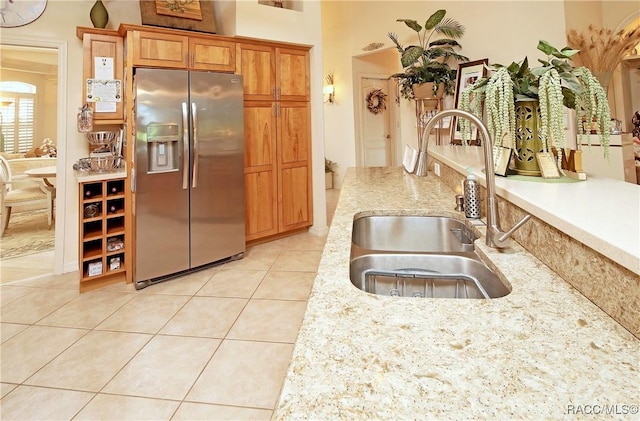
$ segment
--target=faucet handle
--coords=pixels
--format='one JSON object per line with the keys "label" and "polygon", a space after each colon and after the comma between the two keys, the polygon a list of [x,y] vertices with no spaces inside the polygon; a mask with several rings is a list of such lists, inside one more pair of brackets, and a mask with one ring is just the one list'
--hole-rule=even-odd
{"label": "faucet handle", "polygon": [[503,232],[498,229],[494,234],[493,243],[498,247],[503,248],[507,246],[509,238],[514,232],[531,219],[532,215],[531,214],[527,214],[518,222],[510,229],[506,232]]}

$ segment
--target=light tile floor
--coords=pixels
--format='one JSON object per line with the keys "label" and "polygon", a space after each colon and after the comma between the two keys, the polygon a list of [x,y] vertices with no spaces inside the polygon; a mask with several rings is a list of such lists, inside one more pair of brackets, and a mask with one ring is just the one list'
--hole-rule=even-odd
{"label": "light tile floor", "polygon": [[38,253],[14,258],[4,259],[0,261],[0,284],[4,284],[27,278],[33,278],[46,275],[53,272],[54,262],[54,250],[48,252]]}
{"label": "light tile floor", "polygon": [[[135,291],[131,285],[122,284],[78,294],[77,273],[44,277],[0,285],[0,327],[1,357],[0,420],[99,419],[166,419],[183,420],[206,419],[270,419],[277,401],[326,237],[305,233],[248,248],[243,259]],[[328,212],[332,215],[339,191],[328,191]]]}

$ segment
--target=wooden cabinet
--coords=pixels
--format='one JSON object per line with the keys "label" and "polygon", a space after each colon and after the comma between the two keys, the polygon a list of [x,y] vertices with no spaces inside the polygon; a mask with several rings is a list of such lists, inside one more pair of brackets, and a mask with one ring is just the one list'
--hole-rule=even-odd
{"label": "wooden cabinet", "polygon": [[[202,35],[184,34],[180,31],[159,29],[153,30],[147,29],[143,30],[130,28],[126,32],[126,37],[132,41],[128,45],[132,50],[132,66],[137,67],[154,67],[231,72],[235,71],[235,43],[225,39]],[[124,30],[128,27],[123,25]]]}
{"label": "wooden cabinet", "polygon": [[[123,73],[124,75],[123,66],[124,57],[123,48],[123,39],[116,31],[78,27],[77,30],[77,36],[83,41],[83,74],[82,103],[86,103],[86,83],[87,79],[104,79],[100,75],[100,73],[96,74],[96,58],[101,57],[113,59],[111,66],[105,68],[112,67],[112,79],[120,81],[121,93],[124,88]],[[123,111],[124,109],[122,100],[119,102],[115,102],[115,111],[101,111],[97,109],[95,103],[89,103],[94,111],[93,116],[94,124],[98,125],[105,124],[123,124]]]}
{"label": "wooden cabinet", "polygon": [[245,101],[244,112],[245,154],[245,212],[246,240],[248,241],[273,235],[278,234],[278,184],[277,161],[277,125],[276,106],[273,102]]}
{"label": "wooden cabinet", "polygon": [[277,105],[278,125],[277,143],[278,155],[278,176],[279,230],[283,232],[312,225],[312,189],[310,129],[310,108],[308,102],[283,102]]}
{"label": "wooden cabinet", "polygon": [[127,258],[126,239],[126,196],[125,189],[126,183],[124,178],[81,182],[79,190],[80,219],[79,264],[81,273],[80,284],[81,292],[118,282],[126,280],[125,262]]}
{"label": "wooden cabinet", "polygon": [[310,150],[310,111],[308,102],[273,102],[245,101],[245,192],[246,214],[246,241],[255,240],[312,225],[312,208]]}
{"label": "wooden cabinet", "polygon": [[301,49],[278,47],[272,45],[256,44],[237,44],[237,62],[236,73],[243,75],[244,96],[246,100],[266,100],[309,101],[310,84],[309,73],[309,57],[307,48]]}
{"label": "wooden cabinet", "polygon": [[245,106],[245,192],[246,214],[246,241],[252,241],[307,227],[312,224],[311,155],[309,88],[309,65],[308,48],[292,48],[266,43],[239,43],[237,47],[237,73],[243,75]]}
{"label": "wooden cabinet", "polygon": [[197,70],[204,70],[226,72],[234,72],[235,68],[235,43],[227,41],[206,39],[202,38],[190,38],[189,42],[190,60],[191,58],[190,68]]}

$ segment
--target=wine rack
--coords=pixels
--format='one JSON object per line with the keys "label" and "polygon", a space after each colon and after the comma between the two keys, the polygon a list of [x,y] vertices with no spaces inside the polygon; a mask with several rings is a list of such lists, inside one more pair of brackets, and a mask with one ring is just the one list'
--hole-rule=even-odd
{"label": "wine rack", "polygon": [[80,290],[84,291],[113,283],[123,281],[125,273],[125,262],[127,251],[125,247],[125,179],[110,179],[104,180],[80,183],[80,234],[79,257],[81,275],[80,282]]}

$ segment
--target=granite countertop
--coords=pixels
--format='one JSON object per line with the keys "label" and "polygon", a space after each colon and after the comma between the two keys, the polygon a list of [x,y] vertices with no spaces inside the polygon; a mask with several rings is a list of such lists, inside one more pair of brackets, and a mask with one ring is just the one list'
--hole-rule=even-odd
{"label": "granite countertop", "polygon": [[[543,179],[536,177],[523,177],[515,182],[512,178],[496,177],[496,191],[498,195],[586,245],[640,276],[640,185],[588,174],[588,182],[564,183],[544,183],[544,195],[540,195],[540,186]],[[485,181],[482,148],[467,147],[429,146],[429,155],[435,157],[454,169],[464,174],[468,167],[475,174],[480,184],[484,185]],[[533,181],[520,181],[525,178]]]}
{"label": "granite countertop", "polygon": [[88,183],[109,180],[122,178],[126,178],[127,176],[126,166],[124,165],[120,168],[109,171],[100,172],[86,171],[82,171],[74,170],[75,177],[78,183]]}
{"label": "granite countertop", "polygon": [[622,418],[637,411],[640,394],[639,377],[640,341],[516,243],[501,252],[485,246],[483,237],[476,241],[476,250],[513,289],[505,298],[486,300],[401,298],[372,295],[359,290],[349,280],[351,229],[354,216],[362,212],[378,214],[439,214],[464,219],[462,214],[453,210],[455,193],[433,176],[422,178],[407,174],[399,168],[349,168],[341,193],[276,412],[274,419],[455,419],[572,418],[595,405],[614,405],[614,416]]}

